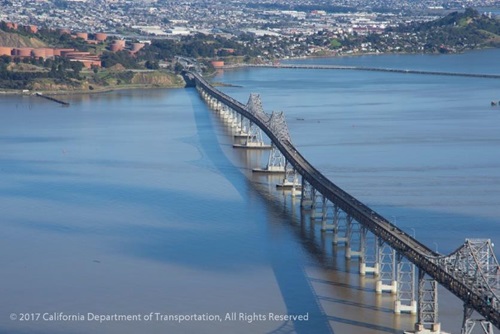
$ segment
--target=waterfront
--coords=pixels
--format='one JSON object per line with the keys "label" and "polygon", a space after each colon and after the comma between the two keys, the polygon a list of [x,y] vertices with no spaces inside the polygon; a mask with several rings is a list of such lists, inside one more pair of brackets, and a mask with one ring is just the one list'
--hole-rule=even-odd
{"label": "waterfront", "polygon": [[[392,332],[411,328],[416,318],[404,315],[396,318],[392,313],[392,296],[375,296],[373,279],[358,277],[356,261],[345,262],[341,248],[332,257],[331,244],[296,213],[297,204],[277,193],[265,177],[252,175],[250,168],[262,164],[258,154],[232,149],[230,137],[192,89],[180,90],[124,91],[98,95],[73,97],[69,109],[28,97],[2,97],[1,122],[1,209],[4,214],[0,251],[4,271],[0,333],[118,333],[133,332],[266,333],[293,324],[285,322],[253,321],[160,323],[128,322],[18,322],[7,319],[11,312],[52,312],[109,314],[190,313],[224,314],[228,312],[292,314],[309,314],[309,321],[293,323],[298,333],[359,333]],[[260,93],[266,110],[285,110],[293,142],[309,160],[335,182],[428,245],[446,254],[460,245],[466,237],[488,237],[499,240],[500,159],[496,153],[500,139],[500,109],[490,108],[489,101],[499,99],[499,81],[488,79],[453,78],[386,73],[251,69],[222,72],[215,80],[242,86],[220,88],[244,103],[252,91]],[[447,294],[441,295],[440,314],[444,329],[455,333],[460,326],[461,304]],[[334,62],[369,62],[372,67],[398,63],[412,67],[424,56],[374,57],[330,59]],[[442,68],[451,58],[428,58],[427,68]],[[476,61],[490,71],[488,58]]]}

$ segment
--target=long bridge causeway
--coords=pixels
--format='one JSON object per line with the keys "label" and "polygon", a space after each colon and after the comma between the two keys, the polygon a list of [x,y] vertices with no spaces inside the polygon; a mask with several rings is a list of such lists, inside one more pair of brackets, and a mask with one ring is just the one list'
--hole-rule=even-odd
{"label": "long bridge causeway", "polygon": [[[270,68],[302,69],[323,70],[352,70],[361,71],[384,72],[411,74],[435,75],[444,76],[467,77],[500,79],[500,74],[474,73],[454,72],[419,70],[388,68],[357,66],[331,65],[301,64],[251,64],[247,65],[236,65],[235,67],[243,67]],[[223,68],[233,68],[230,64]]]}
{"label": "long bridge causeway", "polygon": [[[359,257],[360,275],[372,274],[377,277],[376,292],[392,292],[397,296],[393,312],[417,314],[414,333],[441,333],[438,318],[437,287],[439,283],[464,302],[462,333],[469,334],[478,322],[484,333],[493,333],[493,326],[500,329],[500,268],[489,239],[468,239],[450,255],[442,255],[432,250],[339,187],[327,178],[302,156],[292,143],[283,112],[266,113],[257,94],[251,94],[247,104],[243,104],[213,87],[197,72],[185,72],[186,77],[190,79],[209,106],[220,113],[234,128],[244,140],[242,147],[254,149],[268,147],[262,140],[262,132],[271,140],[268,164],[259,172],[282,173],[284,177],[282,186],[290,189],[293,195],[300,196],[301,208],[311,211],[311,217],[320,221],[324,233],[333,233],[334,243],[345,243],[346,257]],[[484,318],[473,320],[472,315],[475,310]],[[370,236],[375,240],[371,245],[368,241]]]}

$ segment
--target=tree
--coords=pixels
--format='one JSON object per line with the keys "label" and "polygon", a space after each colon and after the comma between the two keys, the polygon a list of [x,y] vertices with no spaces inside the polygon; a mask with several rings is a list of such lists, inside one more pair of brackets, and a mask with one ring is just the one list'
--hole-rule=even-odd
{"label": "tree", "polygon": [[152,61],[148,60],[147,62],[146,60],[145,66],[147,69],[156,70],[160,68],[159,65],[160,64],[156,61]]}
{"label": "tree", "polygon": [[12,59],[11,57],[6,55],[2,55],[1,57],[0,55],[0,63],[3,64],[7,64],[5,65],[11,64],[9,63],[13,60]]}
{"label": "tree", "polygon": [[130,55],[127,51],[120,51],[116,52],[104,52],[101,56],[102,67],[110,67],[119,64],[123,65],[126,68],[136,68],[138,67],[136,59]]}
{"label": "tree", "polygon": [[174,67],[174,69],[175,73],[179,73],[184,69],[182,65],[181,64],[177,62]]}
{"label": "tree", "polygon": [[74,73],[76,78],[78,78],[80,73],[84,66],[82,65],[84,64],[78,61],[72,61],[74,62],[70,62],[70,66]]}

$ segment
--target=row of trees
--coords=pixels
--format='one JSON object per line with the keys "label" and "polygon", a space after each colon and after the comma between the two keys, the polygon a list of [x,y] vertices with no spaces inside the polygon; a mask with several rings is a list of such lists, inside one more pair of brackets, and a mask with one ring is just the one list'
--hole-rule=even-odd
{"label": "row of trees", "polygon": [[259,51],[248,46],[233,39],[229,39],[218,36],[209,36],[201,34],[197,34],[192,36],[185,36],[178,40],[167,39],[161,40],[155,40],[148,46],[139,51],[137,57],[145,61],[155,61],[167,59],[172,59],[176,56],[180,56],[194,58],[212,58],[218,56],[222,57],[231,55],[238,56],[256,56],[260,54]]}
{"label": "row of trees", "polygon": [[159,69],[159,61],[171,61],[177,56],[193,58],[207,58],[211,59],[215,57],[240,56],[255,57],[262,54],[262,50],[250,46],[252,37],[245,35],[238,41],[217,36],[209,36],[201,34],[191,36],[185,36],[179,39],[169,39],[153,40],[151,44],[146,46],[134,55],[132,55],[127,51],[110,52],[106,51],[101,55],[102,66],[108,68],[118,64],[130,69],[144,68],[149,69]]}
{"label": "row of trees", "polygon": [[[79,62],[73,62],[67,59],[60,57],[56,57],[52,59],[34,58],[13,58],[5,55],[0,57],[0,87],[12,89],[22,89],[28,87],[33,80],[47,78],[54,79],[61,83],[74,84],[76,80],[81,80],[80,73],[83,67],[83,64]],[[18,70],[12,70],[11,63],[18,64],[29,64],[39,67],[36,71],[30,70],[26,71]]]}

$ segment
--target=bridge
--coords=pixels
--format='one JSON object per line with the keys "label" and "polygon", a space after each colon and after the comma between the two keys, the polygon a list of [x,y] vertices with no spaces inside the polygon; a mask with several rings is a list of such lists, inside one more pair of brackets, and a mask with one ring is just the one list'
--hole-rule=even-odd
{"label": "bridge", "polygon": [[467,77],[500,79],[500,74],[467,73],[461,72],[430,71],[422,70],[399,69],[395,68],[384,68],[374,67],[354,66],[332,65],[316,65],[310,64],[308,65],[302,64],[246,64],[244,65],[238,65],[234,66],[228,65],[224,66],[224,68],[252,67],[269,68],[305,69],[326,70],[354,70],[361,71],[384,72],[414,74],[433,75],[446,76]]}
{"label": "bridge", "polygon": [[[258,94],[251,94],[247,104],[243,104],[215,88],[197,72],[186,72],[185,76],[193,83],[207,104],[233,125],[241,137],[246,139],[243,147],[258,149],[266,147],[257,132],[262,131],[271,141],[271,151],[267,167],[259,171],[285,174],[282,186],[291,188],[292,195],[300,195],[301,207],[311,212],[311,217],[321,220],[323,232],[332,231],[334,243],[346,243],[346,257],[359,257],[361,275],[372,274],[378,277],[376,288],[377,293],[386,291],[396,294],[395,313],[406,313],[418,314],[414,333],[441,333],[438,317],[437,287],[439,283],[464,302],[464,309],[462,333],[470,333],[478,321],[485,333],[493,333],[493,326],[500,329],[500,267],[489,239],[468,239],[450,255],[442,255],[432,250],[394,225],[381,215],[339,187],[327,178],[302,156],[292,143],[283,112],[265,113]],[[371,234],[374,238],[374,253],[370,256],[368,239]],[[471,319],[474,310],[484,319]],[[419,271],[415,276],[415,266]]]}

